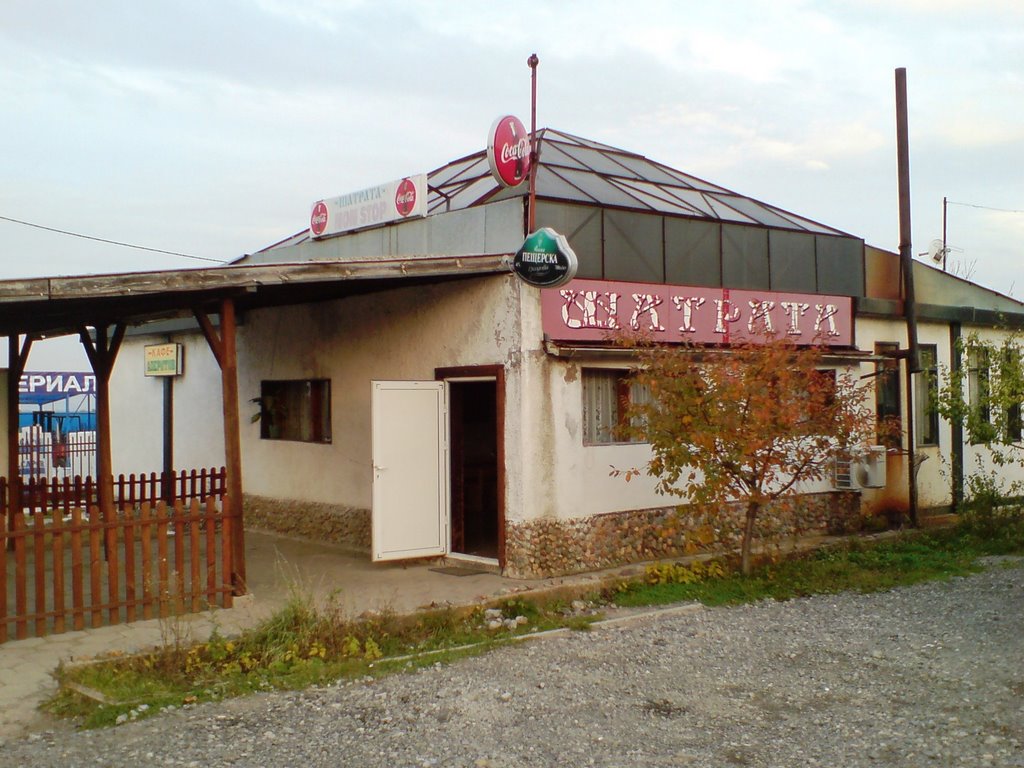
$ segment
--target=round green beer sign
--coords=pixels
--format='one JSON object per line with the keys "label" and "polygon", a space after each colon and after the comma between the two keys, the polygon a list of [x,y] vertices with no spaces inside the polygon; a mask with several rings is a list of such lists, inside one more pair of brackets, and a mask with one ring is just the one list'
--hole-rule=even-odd
{"label": "round green beer sign", "polygon": [[548,227],[544,227],[529,235],[515,255],[512,267],[514,272],[527,283],[534,286],[547,288],[556,287],[570,281],[576,274],[578,263],[576,255],[568,243],[567,238]]}

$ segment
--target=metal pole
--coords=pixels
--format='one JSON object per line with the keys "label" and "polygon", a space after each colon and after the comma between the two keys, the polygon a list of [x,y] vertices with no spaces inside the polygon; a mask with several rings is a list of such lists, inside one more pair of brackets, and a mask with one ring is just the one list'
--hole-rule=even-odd
{"label": "metal pole", "polygon": [[906,68],[897,68],[896,72],[896,106],[898,173],[900,260],[904,281],[904,311],[908,332],[909,361],[912,373],[920,371],[916,319],[916,306],[913,275],[911,224],[909,147],[907,105]]}
{"label": "metal pole", "polygon": [[535,232],[536,182],[537,167],[539,158],[537,150],[536,123],[537,67],[539,63],[539,59],[535,53],[528,58],[527,63],[531,70],[531,140],[529,194],[528,233]]}
{"label": "metal pole", "polygon": [[942,268],[945,273],[947,265],[946,262],[948,250],[947,249],[947,197],[943,196],[942,221]]}
{"label": "metal pole", "polygon": [[913,374],[920,371],[920,364],[916,320],[916,304],[914,288],[911,229],[910,180],[906,68],[896,68],[895,73],[897,146],[898,162],[898,176],[900,259],[904,283],[904,313],[906,322],[908,342],[906,375],[908,395],[908,491],[909,513],[912,525],[917,525],[918,511],[917,474],[915,470],[915,437],[913,429]]}
{"label": "metal pole", "polygon": [[161,497],[168,503],[173,503],[173,477],[174,471],[173,448],[173,376],[165,376],[162,381],[163,393],[163,452],[161,492]]}

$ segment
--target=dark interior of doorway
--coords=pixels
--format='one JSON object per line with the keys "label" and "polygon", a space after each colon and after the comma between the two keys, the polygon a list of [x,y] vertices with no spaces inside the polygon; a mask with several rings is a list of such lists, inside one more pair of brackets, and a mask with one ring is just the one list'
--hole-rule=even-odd
{"label": "dark interior of doorway", "polygon": [[452,552],[490,558],[499,558],[498,483],[497,387],[495,380],[482,381],[450,382],[449,396],[451,425]]}

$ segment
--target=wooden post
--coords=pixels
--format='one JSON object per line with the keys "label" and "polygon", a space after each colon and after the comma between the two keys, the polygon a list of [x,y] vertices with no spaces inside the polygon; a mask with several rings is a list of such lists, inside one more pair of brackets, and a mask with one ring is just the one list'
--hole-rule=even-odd
{"label": "wooden post", "polygon": [[[8,449],[7,518],[6,525],[8,531],[13,532],[16,518],[22,511],[19,451],[18,439],[19,431],[19,385],[34,338],[30,335],[25,337],[23,344],[19,345],[19,338],[16,333],[9,337],[9,352],[7,398],[8,430]],[[8,540],[9,547],[12,542]]]}
{"label": "wooden post", "polygon": [[104,324],[95,326],[96,342],[92,341],[86,328],[80,328],[80,338],[96,377],[97,487],[98,500],[102,516],[113,506],[113,486],[109,402],[109,380],[126,328],[124,324],[117,324],[112,335],[108,337],[109,326]]}
{"label": "wooden post", "polygon": [[195,314],[210,347],[221,368],[222,378],[222,396],[227,496],[229,497],[234,518],[231,541],[232,583],[236,594],[245,594],[246,582],[242,493],[242,476],[236,345],[236,323],[234,300],[228,296],[221,301],[219,335],[204,311],[196,309]]}

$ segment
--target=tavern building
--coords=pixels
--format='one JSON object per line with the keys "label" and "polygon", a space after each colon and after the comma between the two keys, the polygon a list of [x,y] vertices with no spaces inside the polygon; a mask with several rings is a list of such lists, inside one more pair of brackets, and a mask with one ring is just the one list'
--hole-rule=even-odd
{"label": "tavern building", "polygon": [[[954,363],[956,341],[973,332],[991,340],[1024,323],[1024,304],[920,263],[914,263],[922,372],[908,378],[896,352],[908,347],[898,256],[844,232],[718,186],[632,153],[547,128],[539,132],[535,224],[566,236],[579,261],[574,281],[552,289],[526,285],[509,268],[529,229],[528,185],[501,187],[481,151],[365,198],[369,206],[400,199],[401,214],[383,223],[357,209],[362,193],[316,204],[311,228],[236,262],[293,284],[287,295],[255,277],[239,300],[237,343],[244,525],[335,542],[378,561],[445,556],[471,560],[517,577],[559,574],[663,557],[727,536],[721,516],[689,514],[684,527],[666,536],[677,500],[656,494],[653,478],[613,478],[609,468],[645,466],[650,448],[615,438],[623,403],[636,396],[628,375],[637,360],[614,343],[613,332],[631,327],[667,342],[725,345],[766,329],[797,341],[828,345],[827,365],[856,377],[874,376],[878,418],[897,418],[904,428],[859,462],[839,466],[833,478],[805,488],[796,525],[802,531],[852,530],[864,516],[905,514],[908,503],[908,457],[917,456],[918,503],[923,513],[957,504],[966,467],[993,466],[984,446],[971,444],[931,409],[936,371]],[[194,324],[172,321],[131,330],[111,376],[114,472],[166,464],[161,382],[141,376],[144,348],[159,342],[182,344],[186,365],[173,384],[180,407],[171,429],[175,464],[198,466],[221,464],[225,449],[215,392],[219,375]],[[297,285],[315,269],[327,279]],[[998,467],[1011,480],[1018,468]]]}

